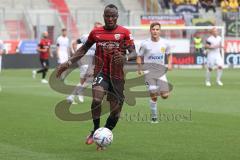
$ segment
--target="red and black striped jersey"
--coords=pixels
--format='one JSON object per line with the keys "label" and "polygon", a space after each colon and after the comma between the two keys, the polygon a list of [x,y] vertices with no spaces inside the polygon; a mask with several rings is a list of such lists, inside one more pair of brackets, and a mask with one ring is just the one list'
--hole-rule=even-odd
{"label": "red and black striped jersey", "polygon": [[95,75],[101,72],[106,75],[108,75],[112,78],[117,79],[124,79],[123,66],[123,64],[115,64],[113,60],[112,59],[114,54],[116,54],[116,51],[121,51],[122,54],[126,54],[126,50],[130,45],[134,45],[133,40],[131,36],[131,34],[129,30],[123,27],[118,25],[115,29],[111,30],[107,30],[103,27],[99,27],[95,28],[90,32],[86,45],[90,45],[88,47],[92,46],[95,42],[96,44],[95,60],[95,64],[94,75]]}
{"label": "red and black striped jersey", "polygon": [[47,51],[45,52],[40,52],[40,58],[43,59],[48,59],[49,57],[49,51],[51,43],[51,40],[49,39],[41,39],[39,44],[37,45],[42,49],[47,49]]}

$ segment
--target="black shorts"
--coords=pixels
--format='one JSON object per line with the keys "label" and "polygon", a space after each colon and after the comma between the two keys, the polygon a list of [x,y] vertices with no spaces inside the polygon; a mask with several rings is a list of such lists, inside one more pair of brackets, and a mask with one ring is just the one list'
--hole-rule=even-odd
{"label": "black shorts", "polygon": [[40,61],[42,68],[49,68],[49,60],[47,59],[41,59],[40,57]]}
{"label": "black shorts", "polygon": [[110,77],[106,75],[102,74],[104,73],[100,73],[94,78],[92,87],[97,86],[101,86],[103,87],[105,91],[109,91],[107,93],[107,100],[110,101],[119,101],[122,105],[124,101],[124,87],[125,81],[122,79],[110,79]]}

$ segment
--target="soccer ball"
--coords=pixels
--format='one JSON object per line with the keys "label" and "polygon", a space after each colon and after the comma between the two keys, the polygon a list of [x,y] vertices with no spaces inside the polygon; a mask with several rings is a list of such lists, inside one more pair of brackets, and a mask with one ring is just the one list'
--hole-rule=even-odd
{"label": "soccer ball", "polygon": [[94,132],[93,137],[94,142],[98,145],[102,147],[106,147],[110,145],[111,144],[113,140],[113,136],[112,131],[107,128],[103,127],[102,127],[98,129]]}

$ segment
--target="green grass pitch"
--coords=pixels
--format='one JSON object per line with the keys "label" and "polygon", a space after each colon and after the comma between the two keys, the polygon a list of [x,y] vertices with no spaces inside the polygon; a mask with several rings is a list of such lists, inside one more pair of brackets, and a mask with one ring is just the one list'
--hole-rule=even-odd
{"label": "green grass pitch", "polygon": [[[53,91],[48,85],[40,84],[40,76],[36,79],[31,79],[31,70],[3,70],[0,75],[0,83],[2,89],[0,93],[0,160],[112,160],[225,160],[227,159],[236,160],[240,159],[240,80],[239,69],[234,70],[226,69],[223,75],[224,87],[219,87],[215,85],[215,74],[212,75],[212,87],[208,88],[204,86],[204,70],[174,70],[168,73],[168,78],[174,87],[170,97],[166,100],[158,99],[158,108],[163,116],[159,124],[150,124],[144,117],[150,112],[149,107],[149,98],[138,98],[136,106],[129,106],[125,104],[123,110],[123,115],[117,126],[113,131],[114,137],[113,144],[106,150],[102,152],[97,152],[95,145],[85,146],[85,139],[92,127],[92,121],[80,122],[75,122],[63,121],[57,118],[54,111],[57,103],[67,96]],[[71,107],[71,112],[78,113],[90,109],[91,98],[86,98],[83,104],[75,105]],[[77,83],[79,74],[77,71],[69,77],[68,83]],[[106,117],[104,115],[101,125],[104,125]],[[134,72],[129,76],[134,76]],[[141,116],[139,120],[138,114]]]}

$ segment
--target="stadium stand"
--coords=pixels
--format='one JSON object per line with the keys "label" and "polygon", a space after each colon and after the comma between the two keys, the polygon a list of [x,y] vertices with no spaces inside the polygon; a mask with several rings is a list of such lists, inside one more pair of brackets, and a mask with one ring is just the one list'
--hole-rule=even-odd
{"label": "stadium stand", "polygon": [[75,21],[71,15],[70,11],[66,2],[64,1],[66,0],[49,0],[49,3],[50,1],[52,7],[58,11],[61,18],[65,26],[67,26],[68,30],[70,30],[69,33],[71,33],[69,36],[75,39],[79,37],[78,29]]}
{"label": "stadium stand", "polygon": [[29,25],[30,23],[26,16],[26,11],[29,10],[42,9],[46,10],[50,7],[49,6],[48,0],[40,0],[42,1],[34,0],[23,0],[19,1],[15,0],[10,1],[8,0],[1,0],[0,8],[1,14],[0,18],[1,20],[1,24],[3,24],[0,29],[1,36],[3,36],[3,39],[28,39],[33,37],[32,32],[29,31],[32,30],[33,26]]}
{"label": "stadium stand", "polygon": [[77,27],[79,30],[80,34],[89,32],[92,27],[93,27],[93,23],[96,21],[103,21],[102,18],[102,10],[104,7],[104,3],[100,0],[93,0],[89,1],[83,0],[65,0],[67,5],[68,5],[71,15],[74,19],[76,22]]}

